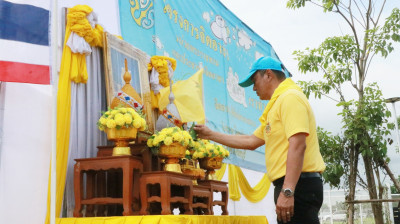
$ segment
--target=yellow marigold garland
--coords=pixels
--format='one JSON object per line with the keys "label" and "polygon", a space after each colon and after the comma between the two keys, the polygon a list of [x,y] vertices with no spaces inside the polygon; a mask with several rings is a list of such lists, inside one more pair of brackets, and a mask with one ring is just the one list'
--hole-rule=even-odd
{"label": "yellow marigold garland", "polygon": [[175,70],[176,68],[176,60],[172,58],[164,56],[152,56],[148,65],[148,71],[151,71],[153,67],[156,69],[159,74],[159,82],[162,86],[166,87],[169,86],[168,67],[168,62],[166,61],[170,61],[172,65],[172,69]]}

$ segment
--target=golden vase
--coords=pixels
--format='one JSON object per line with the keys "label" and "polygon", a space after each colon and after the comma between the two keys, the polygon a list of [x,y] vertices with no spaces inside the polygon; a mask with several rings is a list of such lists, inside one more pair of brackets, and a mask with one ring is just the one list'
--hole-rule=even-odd
{"label": "golden vase", "polygon": [[207,157],[205,158],[199,159],[200,166],[201,168],[206,170],[206,174],[205,179],[208,180],[217,180],[216,176],[215,175],[215,169],[220,169],[222,166],[222,162],[223,158],[221,157]]}
{"label": "golden vase", "polygon": [[198,161],[193,159],[182,159],[181,162],[181,168],[183,173],[192,176],[192,180],[194,185],[198,185],[197,180],[199,179],[203,179],[205,178],[205,174],[204,170],[199,168],[197,164],[198,164]]}
{"label": "golden vase", "polygon": [[133,128],[123,128],[119,129],[113,128],[106,128],[105,131],[107,135],[107,138],[115,143],[115,147],[113,149],[113,156],[116,156],[131,155],[129,144],[130,141],[136,138],[137,134],[137,129],[132,127]]}
{"label": "golden vase", "polygon": [[173,143],[169,145],[164,145],[160,146],[159,153],[157,154],[161,157],[166,159],[165,162],[164,170],[166,171],[170,171],[182,173],[182,171],[179,163],[179,159],[185,157],[186,147],[176,142]]}

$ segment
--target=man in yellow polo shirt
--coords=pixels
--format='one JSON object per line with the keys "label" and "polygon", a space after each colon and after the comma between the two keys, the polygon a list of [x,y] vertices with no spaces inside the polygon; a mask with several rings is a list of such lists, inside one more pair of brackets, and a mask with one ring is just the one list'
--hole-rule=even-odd
{"label": "man in yellow polo shirt", "polygon": [[319,223],[318,214],[323,201],[323,186],[321,174],[325,169],[325,165],[321,156],[317,137],[315,117],[307,99],[300,88],[291,79],[286,77],[283,71],[281,62],[271,57],[262,57],[253,63],[250,73],[239,85],[245,87],[253,85],[253,89],[261,99],[269,101],[260,119],[261,125],[254,131],[253,135],[230,135],[213,131],[203,125],[196,125],[195,129],[200,138],[208,139],[235,148],[253,150],[265,144],[265,154],[268,176],[275,186],[274,195],[278,223],[301,223],[308,224]]}

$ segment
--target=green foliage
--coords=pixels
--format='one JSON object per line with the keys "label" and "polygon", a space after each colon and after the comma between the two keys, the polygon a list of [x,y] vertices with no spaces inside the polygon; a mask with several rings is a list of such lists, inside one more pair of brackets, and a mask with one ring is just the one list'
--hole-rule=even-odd
{"label": "green foliage", "polygon": [[346,162],[346,158],[348,157],[347,152],[344,147],[344,142],[339,135],[334,136],[330,133],[319,127],[318,126],[317,131],[321,153],[324,159],[326,165],[326,169],[324,173],[323,172],[324,181],[332,187],[340,188],[341,179],[344,174],[348,174],[348,166]]}
{"label": "green foliage", "polygon": [[[400,193],[394,185],[393,184],[390,188],[391,192],[391,194],[400,194]],[[400,176],[398,176],[397,180],[400,182]]]}
{"label": "green foliage", "polygon": [[393,45],[394,42],[400,42],[400,11],[398,8],[394,8],[391,15],[386,19],[385,23],[382,27],[378,26],[375,28],[370,29],[366,31],[368,35],[367,34],[368,40],[367,38],[368,48],[376,54],[380,53],[384,57],[385,57],[394,50]]}

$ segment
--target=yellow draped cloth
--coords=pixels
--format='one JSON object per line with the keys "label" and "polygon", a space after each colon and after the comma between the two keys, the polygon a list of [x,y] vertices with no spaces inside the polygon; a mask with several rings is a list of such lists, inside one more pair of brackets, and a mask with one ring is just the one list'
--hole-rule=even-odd
{"label": "yellow draped cloth", "polygon": [[[70,130],[71,96],[71,81],[79,83],[86,83],[88,76],[86,68],[86,60],[85,55],[71,52],[70,48],[66,44],[72,31],[83,37],[91,46],[102,46],[102,41],[103,29],[99,24],[94,28],[92,28],[86,17],[89,14],[93,11],[91,7],[84,5],[78,5],[68,10],[66,31],[59,78],[57,100],[57,122],[56,145],[57,150],[56,179],[56,218],[60,214],[65,185],[68,155]],[[49,224],[50,214],[50,176],[49,174],[47,212],[45,222]]]}
{"label": "yellow draped cloth", "polygon": [[57,219],[56,222],[58,224],[237,224],[241,223],[252,224],[268,224],[267,218],[264,216],[224,216],[202,215],[148,215],[146,216],[133,216],[111,217],[104,217],[82,218],[65,218]]}
{"label": "yellow draped cloth", "polygon": [[[229,174],[228,172],[228,181],[229,195],[230,199],[235,201],[239,201],[241,197],[241,192],[248,201],[255,203],[261,201],[267,194],[271,185],[271,183],[268,178],[266,173],[259,182],[254,188],[250,186],[240,167],[230,164],[228,166]],[[216,171],[217,180],[221,180],[226,170],[226,166],[225,162],[220,169]]]}

